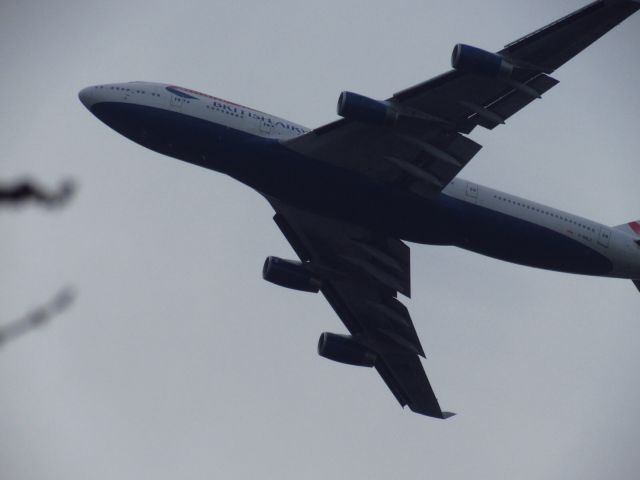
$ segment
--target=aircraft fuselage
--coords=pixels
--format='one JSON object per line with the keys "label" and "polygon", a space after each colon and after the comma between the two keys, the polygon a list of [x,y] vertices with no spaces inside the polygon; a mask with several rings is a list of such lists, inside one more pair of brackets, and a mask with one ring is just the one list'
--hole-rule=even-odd
{"label": "aircraft fuselage", "polygon": [[429,199],[369,178],[347,169],[298,154],[283,145],[282,141],[309,132],[304,127],[264,113],[191,90],[164,84],[134,82],[90,87],[80,92],[81,101],[102,121],[126,137],[159,153],[226,174],[255,189],[267,198],[272,197],[298,208],[334,218],[341,218],[408,241],[429,244],[453,245],[506,261],[534,267],[571,273],[636,279],[640,278],[640,246],[625,232],[555,209],[461,179],[456,177],[436,198]]}

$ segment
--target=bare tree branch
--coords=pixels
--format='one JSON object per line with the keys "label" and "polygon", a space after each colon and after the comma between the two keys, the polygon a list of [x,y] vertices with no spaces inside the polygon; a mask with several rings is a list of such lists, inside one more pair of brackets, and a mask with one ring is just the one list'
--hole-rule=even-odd
{"label": "bare tree branch", "polygon": [[12,340],[42,325],[51,320],[51,318],[67,309],[73,302],[75,298],[75,292],[72,288],[68,287],[61,291],[47,304],[34,310],[22,318],[12,322],[0,328],[0,347]]}
{"label": "bare tree branch", "polygon": [[67,203],[73,194],[76,188],[74,182],[70,179],[63,181],[57,191],[47,191],[31,180],[26,180],[18,182],[12,185],[0,185],[0,204],[22,204],[31,201],[35,202],[50,208],[60,207]]}

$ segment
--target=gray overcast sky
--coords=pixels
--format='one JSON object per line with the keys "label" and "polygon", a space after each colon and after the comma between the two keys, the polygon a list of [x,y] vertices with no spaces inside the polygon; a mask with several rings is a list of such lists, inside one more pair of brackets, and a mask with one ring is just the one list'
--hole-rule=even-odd
{"label": "gray overcast sky", "polygon": [[[0,4],[0,156],[2,181],[32,175],[51,185],[70,174],[82,187],[71,207],[53,214],[33,207],[0,210],[1,252],[0,324],[18,317],[68,283],[80,292],[74,308],[46,327],[0,349],[0,479],[104,479],[299,478],[568,479],[634,478],[640,468],[639,443],[640,295],[629,282],[557,274],[506,264],[454,248],[412,246],[413,300],[406,300],[428,356],[424,364],[443,408],[459,414],[445,423],[403,411],[374,371],[339,365],[316,356],[316,340],[321,331],[345,331],[323,298],[278,288],[261,280],[261,265],[266,255],[294,256],[272,221],[270,207],[255,193],[228,178],[148,151],[117,135],[88,113],[77,99],[77,91],[90,84],[137,80],[170,82],[206,92],[314,127],[333,120],[338,92],[348,89],[381,98],[447,70],[451,48],[460,41],[493,50],[581,6],[584,1],[554,0],[301,2],[297,1],[31,1],[3,0]],[[485,147],[463,173],[463,177],[613,225],[638,218],[640,63],[638,56],[640,14],[630,20],[554,74],[562,83],[493,133],[478,130],[471,136]]]}

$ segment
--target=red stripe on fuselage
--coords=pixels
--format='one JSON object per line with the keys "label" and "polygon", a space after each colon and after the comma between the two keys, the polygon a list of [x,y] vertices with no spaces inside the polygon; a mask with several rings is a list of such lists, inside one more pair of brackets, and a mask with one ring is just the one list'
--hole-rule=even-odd
{"label": "red stripe on fuselage", "polygon": [[238,107],[246,110],[258,113],[263,115],[270,116],[264,112],[239,104],[223,99],[197,91],[190,89],[174,85],[170,85],[169,88],[175,88],[175,89],[194,94],[216,101],[222,102],[232,106]]}
{"label": "red stripe on fuselage", "polygon": [[245,106],[223,99],[206,94],[201,92],[186,88],[172,85],[168,88],[173,88],[204,97],[214,100],[220,101],[234,106],[244,108],[248,110],[254,110]]}

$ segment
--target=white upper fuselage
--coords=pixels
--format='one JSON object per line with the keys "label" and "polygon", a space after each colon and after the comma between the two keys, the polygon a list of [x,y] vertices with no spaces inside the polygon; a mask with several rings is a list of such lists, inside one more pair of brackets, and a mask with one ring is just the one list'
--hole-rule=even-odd
{"label": "white upper fuselage", "polygon": [[173,111],[205,120],[254,135],[266,138],[277,139],[288,139],[306,133],[309,129],[283,119],[240,105],[225,100],[192,90],[167,84],[144,82],[130,82],[117,84],[98,85],[86,88],[80,93],[80,97],[88,108],[94,103],[105,102],[125,102]]}
{"label": "white upper fuselage", "polygon": [[[614,228],[524,199],[457,178],[441,192],[450,197],[539,226],[566,237],[599,253],[611,261],[613,269],[607,276],[623,278],[640,278],[640,246],[634,241],[638,239],[628,232]],[[98,103],[127,103],[165,110],[196,118],[255,136],[275,140],[285,140],[307,133],[309,129],[289,121],[249,108],[192,90],[165,84],[142,82],[100,85],[86,88],[80,94],[81,101],[89,108]]]}

